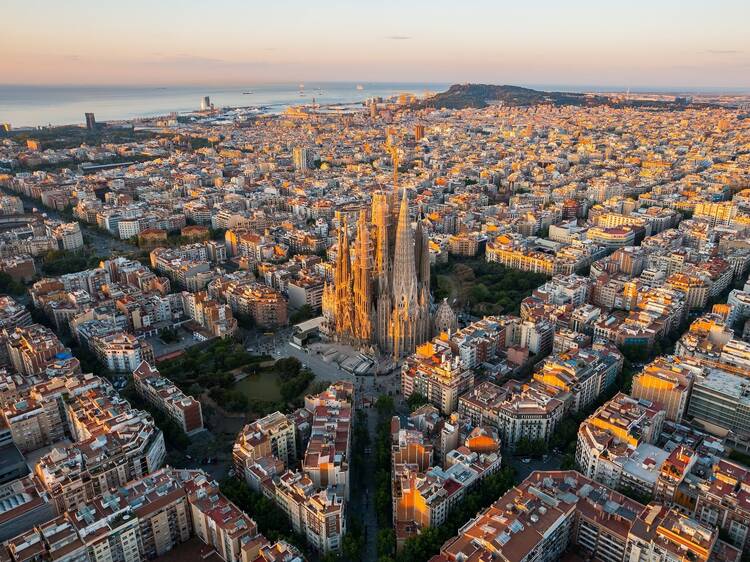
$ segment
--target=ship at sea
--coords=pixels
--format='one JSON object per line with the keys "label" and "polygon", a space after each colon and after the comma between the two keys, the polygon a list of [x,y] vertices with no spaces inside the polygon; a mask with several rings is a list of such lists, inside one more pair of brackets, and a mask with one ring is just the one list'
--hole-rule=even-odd
{"label": "ship at sea", "polygon": [[356,89],[362,91],[360,90],[364,90],[364,86],[361,84],[357,84],[356,87]]}

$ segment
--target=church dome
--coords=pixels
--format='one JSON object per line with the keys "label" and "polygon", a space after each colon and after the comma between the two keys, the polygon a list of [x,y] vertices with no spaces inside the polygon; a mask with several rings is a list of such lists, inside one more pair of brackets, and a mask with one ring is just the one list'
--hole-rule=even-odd
{"label": "church dome", "polygon": [[437,334],[444,332],[450,333],[456,331],[458,326],[457,323],[457,316],[451,307],[448,303],[447,299],[444,298],[442,302],[439,305],[434,316],[434,327]]}

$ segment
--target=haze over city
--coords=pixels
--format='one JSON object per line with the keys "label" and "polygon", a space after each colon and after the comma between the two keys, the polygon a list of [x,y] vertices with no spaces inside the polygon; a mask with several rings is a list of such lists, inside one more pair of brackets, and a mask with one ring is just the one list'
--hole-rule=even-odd
{"label": "haze over city", "polygon": [[750,4],[741,0],[706,2],[694,0],[611,2],[583,1],[574,2],[416,1],[350,2],[280,0],[271,2],[143,0],[116,3],[79,0],[60,2],[33,0],[3,5],[4,30],[1,39],[0,84],[239,84],[302,80],[335,81],[483,82],[512,84],[649,88],[750,88]]}
{"label": "haze over city", "polygon": [[748,562],[750,558],[750,32],[750,3],[735,1],[346,1],[24,1],[0,6],[0,405],[0,562]]}

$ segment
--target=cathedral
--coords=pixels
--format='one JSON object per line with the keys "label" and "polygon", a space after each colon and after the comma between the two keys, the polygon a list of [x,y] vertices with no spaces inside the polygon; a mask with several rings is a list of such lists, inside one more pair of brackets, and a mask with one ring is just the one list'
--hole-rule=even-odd
{"label": "cathedral", "polygon": [[428,237],[423,231],[421,221],[417,221],[416,231],[411,228],[407,195],[404,189],[400,207],[395,198],[384,193],[376,193],[372,198],[371,219],[369,223],[364,211],[359,214],[354,243],[350,246],[346,221],[339,228],[334,283],[326,285],[323,296],[324,331],[333,339],[361,347],[376,345],[380,352],[391,355],[397,360],[413,353],[418,345],[428,340],[432,329],[430,315],[430,267]]}

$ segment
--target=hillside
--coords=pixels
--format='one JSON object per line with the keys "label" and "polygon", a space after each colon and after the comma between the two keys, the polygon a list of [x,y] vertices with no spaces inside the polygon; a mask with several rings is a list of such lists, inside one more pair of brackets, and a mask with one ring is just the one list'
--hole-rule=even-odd
{"label": "hillside", "polygon": [[425,108],[446,108],[450,109],[481,108],[491,104],[501,102],[507,106],[531,106],[541,104],[587,106],[607,105],[618,106],[672,108],[685,107],[674,103],[665,101],[626,100],[611,98],[603,95],[563,92],[550,92],[509,85],[467,84],[454,84],[447,91],[436,94],[422,101],[418,105]]}

